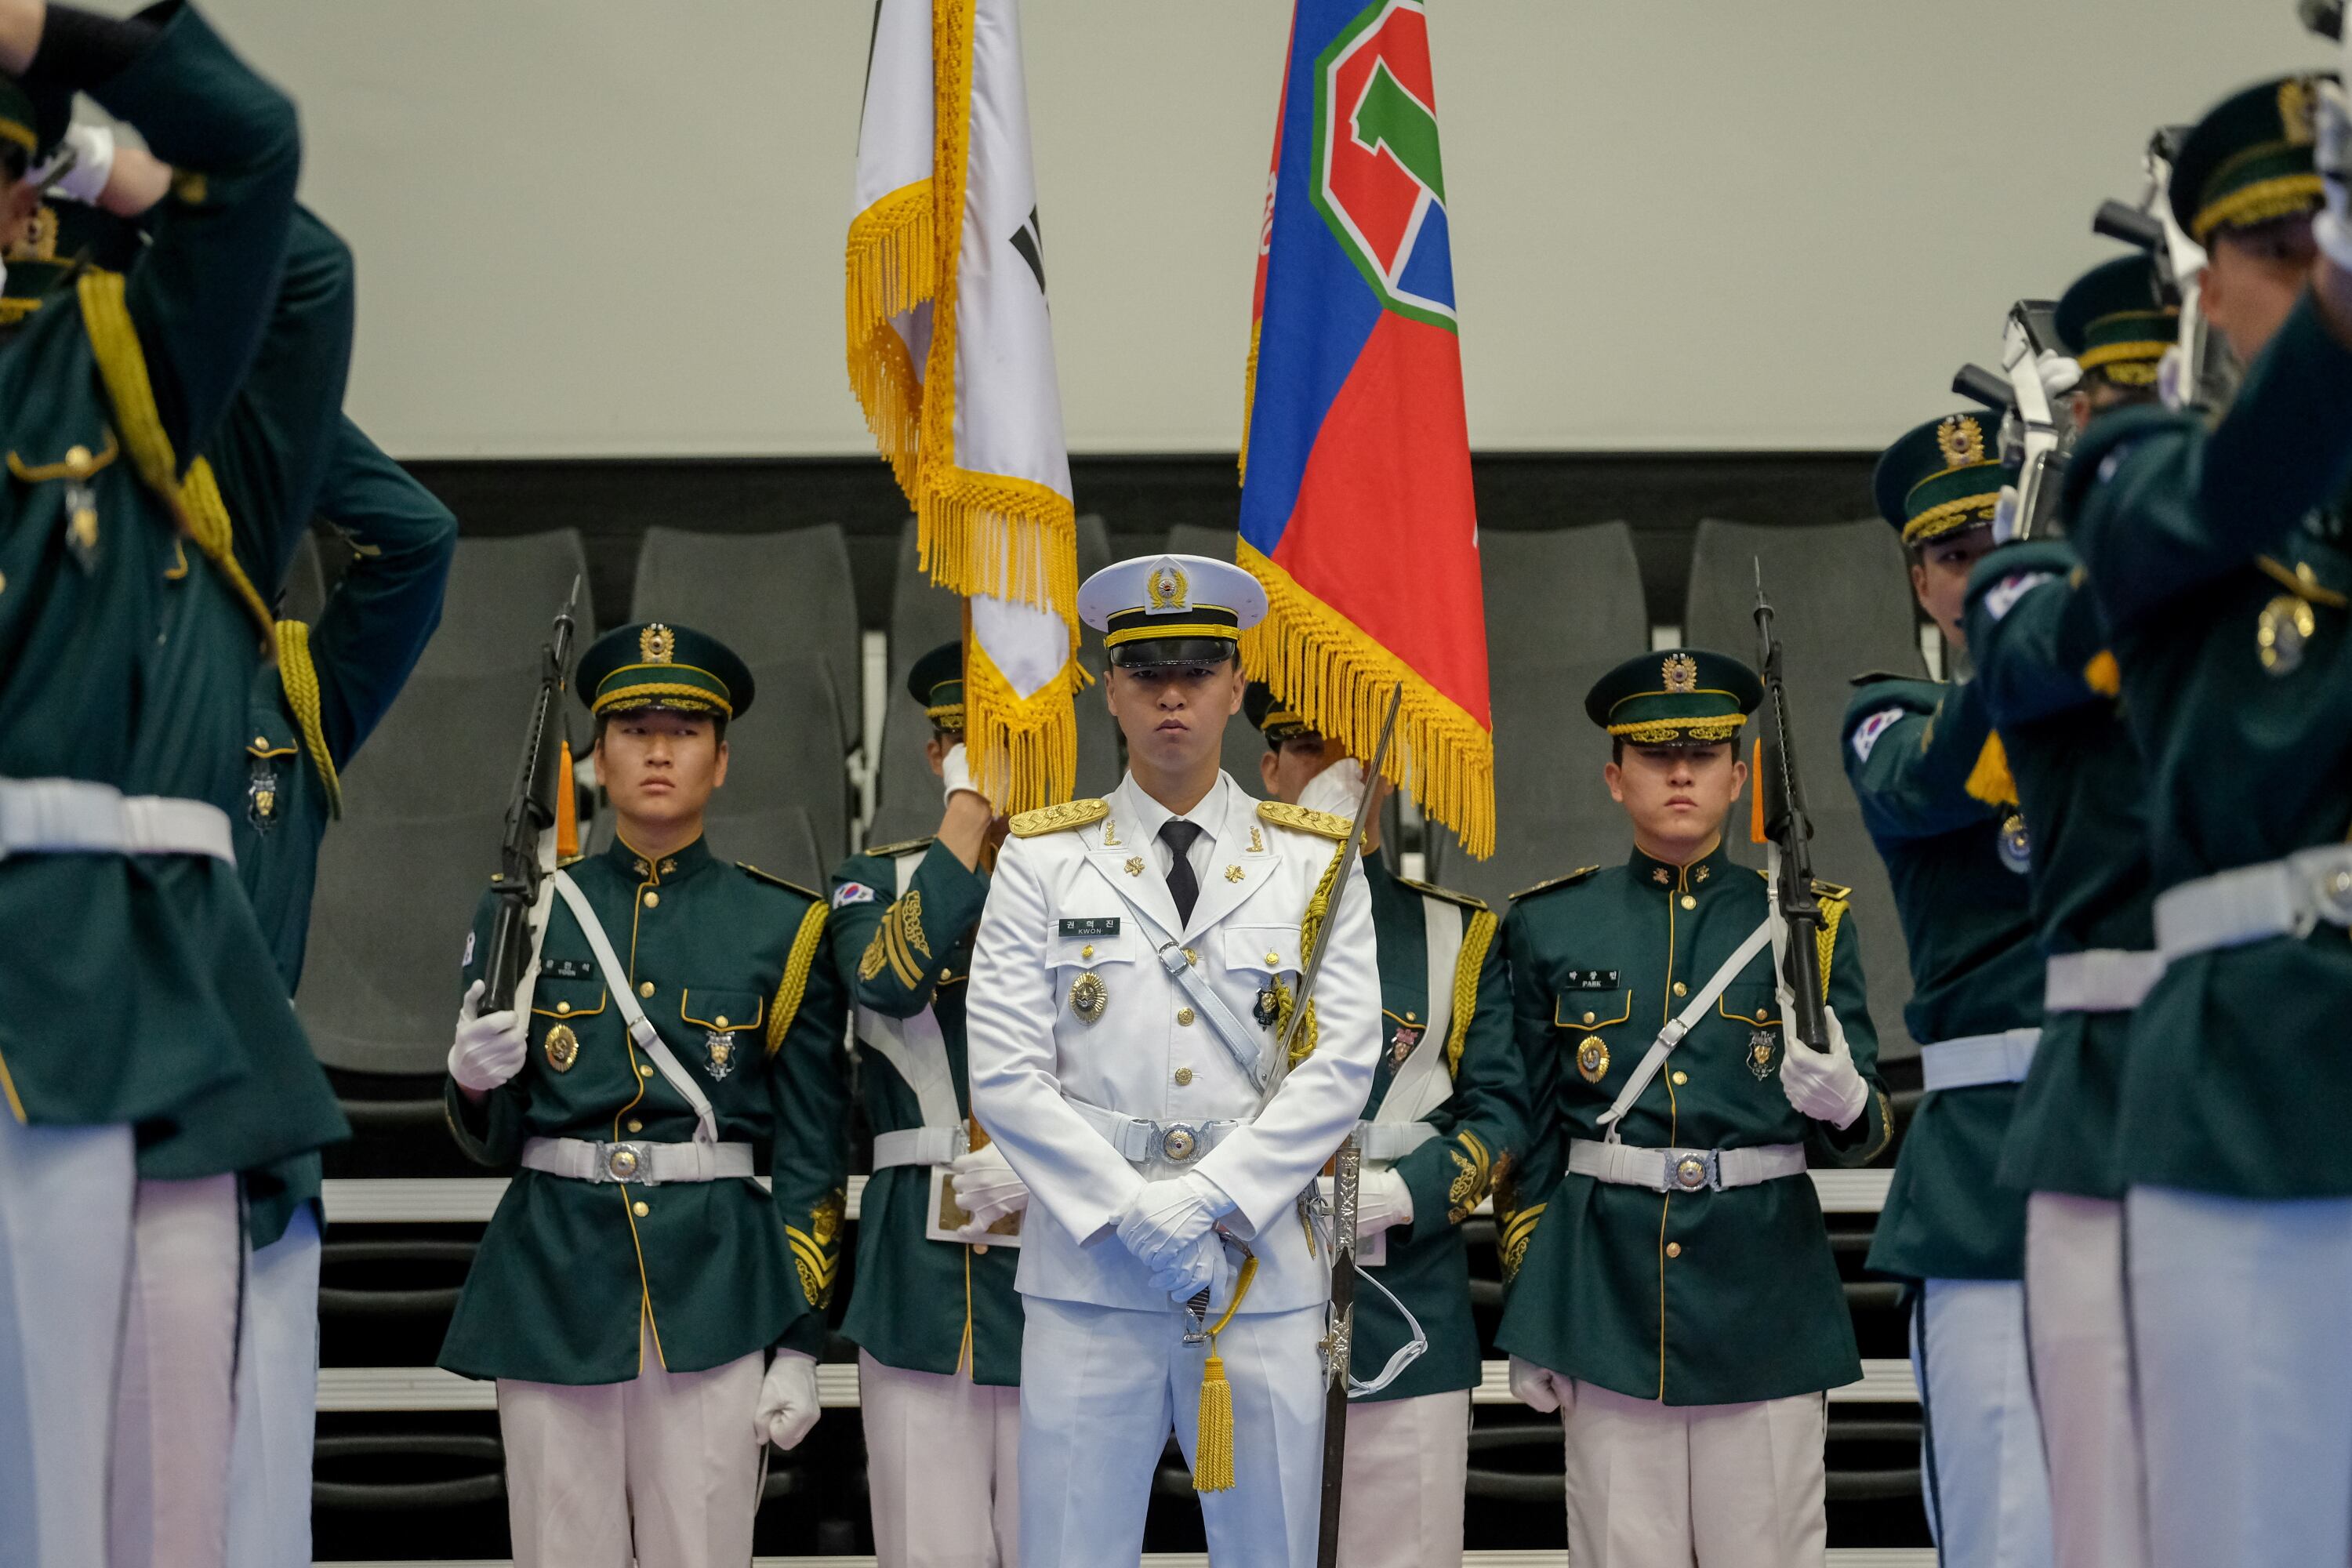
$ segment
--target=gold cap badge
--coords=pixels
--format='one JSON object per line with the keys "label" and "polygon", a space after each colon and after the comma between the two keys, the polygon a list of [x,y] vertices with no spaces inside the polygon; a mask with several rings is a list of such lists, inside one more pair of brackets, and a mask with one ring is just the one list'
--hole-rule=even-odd
{"label": "gold cap badge", "polygon": [[1153,570],[1147,581],[1149,608],[1153,611],[1180,610],[1187,607],[1188,581],[1185,573],[1171,562],[1162,563]]}
{"label": "gold cap badge", "polygon": [[1952,416],[1942,421],[1937,429],[1938,447],[1948,468],[1957,468],[1982,463],[1986,460],[1986,447],[1981,426],[1976,417],[1966,416]]}
{"label": "gold cap badge", "polygon": [[664,664],[672,662],[675,653],[676,633],[666,625],[656,623],[646,626],[640,633],[639,645],[641,661],[649,664]]}
{"label": "gold cap badge", "polygon": [[2277,93],[2277,106],[2284,139],[2290,146],[2308,146],[2315,143],[2315,117],[2317,95],[2315,79],[2305,77],[2292,77],[2281,82]]}
{"label": "gold cap badge", "polygon": [[1695,658],[1684,652],[1668,656],[1662,666],[1662,677],[1665,690],[1670,693],[1689,693],[1697,690],[1698,672]]}

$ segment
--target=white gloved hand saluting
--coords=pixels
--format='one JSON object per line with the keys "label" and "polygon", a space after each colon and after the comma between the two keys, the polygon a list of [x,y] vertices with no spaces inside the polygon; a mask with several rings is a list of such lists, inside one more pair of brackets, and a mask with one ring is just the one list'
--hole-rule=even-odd
{"label": "white gloved hand saluting", "polygon": [[1029,1200],[1029,1189],[1013,1172],[998,1145],[992,1142],[958,1156],[950,1165],[955,1203],[973,1217],[964,1231],[975,1240],[983,1239],[988,1226],[1003,1216],[1024,1208]]}
{"label": "white gloved hand saluting", "polygon": [[57,151],[33,175],[34,183],[68,200],[88,205],[98,205],[114,168],[116,144],[114,132],[106,126],[76,123],[67,131]]}
{"label": "white gloved hand saluting", "polygon": [[1833,1009],[1825,1008],[1829,1050],[1815,1051],[1785,1034],[1783,1058],[1780,1076],[1783,1091],[1791,1106],[1805,1116],[1842,1129],[1851,1125],[1869,1101],[1869,1086],[1853,1063],[1843,1027]]}
{"label": "white gloved hand saluting", "polygon": [[821,1413],[815,1359],[802,1352],[779,1349],[763,1380],[755,1414],[755,1431],[759,1438],[787,1451],[797,1446],[816,1423]]}
{"label": "white gloved hand saluting", "polygon": [[1508,1385],[1513,1397],[1538,1413],[1559,1411],[1569,1399],[1566,1380],[1549,1370],[1513,1354],[1508,1361]]}
{"label": "white gloved hand saluting", "polygon": [[2315,161],[2324,182],[2325,204],[2314,225],[2314,237],[2330,264],[2340,271],[2352,272],[2352,199],[2347,189],[2352,185],[2352,109],[2348,109],[2344,89],[2336,82],[2322,83],[2315,120]]}
{"label": "white gloved hand saluting", "polygon": [[[1394,1226],[1410,1226],[1415,1215],[1412,1193],[1403,1177],[1392,1168],[1367,1168],[1360,1173],[1359,1186],[1357,1234],[1360,1239],[1369,1237]],[[1336,1213],[1336,1178],[1319,1175],[1317,1184],[1326,1205]]]}
{"label": "white gloved hand saluting", "polygon": [[465,994],[447,1065],[449,1075],[462,1089],[479,1095],[510,1080],[520,1072],[528,1056],[527,1035],[511,1008],[484,1016],[477,1011],[486,989],[484,981],[475,980]]}
{"label": "white gloved hand saluting", "polygon": [[1316,810],[1352,819],[1359,805],[1363,784],[1363,771],[1360,763],[1353,757],[1343,757],[1318,773],[1301,789],[1298,804],[1304,809]]}
{"label": "white gloved hand saluting", "polygon": [[948,752],[942,761],[943,802],[950,802],[957,793],[970,793],[984,801],[972,780],[965,744],[959,740]]}
{"label": "white gloved hand saluting", "polygon": [[2046,396],[2054,404],[2080,385],[2083,374],[2078,362],[2054,349],[2044,349],[2039,353],[2036,363],[2037,374]]}
{"label": "white gloved hand saluting", "polygon": [[1147,1183],[1117,1225],[1118,1238],[1138,1259],[1157,1269],[1167,1266],[1202,1237],[1209,1235],[1216,1219],[1234,1207],[1230,1199],[1207,1178],[1196,1172],[1177,1178]]}

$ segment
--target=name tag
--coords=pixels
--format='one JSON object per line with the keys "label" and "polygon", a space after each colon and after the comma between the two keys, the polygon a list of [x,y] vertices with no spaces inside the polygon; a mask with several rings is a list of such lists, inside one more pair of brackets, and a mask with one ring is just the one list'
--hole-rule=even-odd
{"label": "name tag", "polygon": [[1612,991],[1620,988],[1620,970],[1584,969],[1567,971],[1560,988],[1571,991]]}
{"label": "name tag", "polygon": [[1096,917],[1077,919],[1063,919],[1059,921],[1059,934],[1065,938],[1097,938],[1115,936],[1120,934],[1121,921],[1120,917]]}
{"label": "name tag", "polygon": [[596,967],[593,960],[566,960],[542,957],[539,968],[542,977],[559,979],[592,979],[596,973]]}

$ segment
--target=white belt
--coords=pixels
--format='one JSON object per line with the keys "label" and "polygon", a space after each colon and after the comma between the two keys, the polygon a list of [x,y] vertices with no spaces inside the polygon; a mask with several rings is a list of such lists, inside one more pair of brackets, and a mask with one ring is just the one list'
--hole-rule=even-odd
{"label": "white belt", "polygon": [[2045,971],[2044,1012],[2128,1012],[2137,1007],[2163,970],[2163,960],[2158,952],[2125,950],[2092,950],[2049,956]]}
{"label": "white belt", "polygon": [[1922,1045],[1919,1057],[1925,1090],[1935,1091],[2022,1081],[2026,1076],[2041,1035],[2038,1027],[2027,1027]]}
{"label": "white belt", "polygon": [[203,855],[234,864],[230,821],[225,811],[205,802],[156,796],[127,797],[111,785],[84,780],[47,778],[28,780],[0,779],[0,860],[18,854],[61,853]]}
{"label": "white belt", "polygon": [[926,1126],[878,1133],[875,1136],[872,1165],[875,1171],[899,1166],[945,1166],[968,1150],[969,1134],[961,1123],[952,1126]]}
{"label": "white belt", "polygon": [[1066,1096],[1065,1101],[1124,1158],[1131,1162],[1155,1160],[1176,1164],[1189,1163],[1212,1149],[1232,1131],[1248,1123],[1239,1120],[1192,1121],[1154,1121],[1105,1110]]}
{"label": "white belt", "polygon": [[624,1183],[646,1186],[751,1177],[754,1174],[751,1145],[747,1142],[722,1143],[635,1142],[607,1142],[565,1138],[530,1138],[524,1143],[520,1163],[527,1169],[593,1184]]}
{"label": "white belt", "polygon": [[1801,1144],[1781,1144],[1716,1150],[1642,1148],[1618,1143],[1580,1139],[1570,1142],[1568,1172],[1614,1184],[1637,1186],[1662,1193],[1689,1193],[1748,1186],[1777,1179],[1802,1174],[1806,1169],[1805,1152]]}
{"label": "white belt", "polygon": [[1391,1163],[1403,1157],[1437,1136],[1437,1130],[1427,1121],[1414,1121],[1401,1122],[1359,1121],[1356,1128],[1364,1160]]}
{"label": "white belt", "polygon": [[2154,911],[2158,951],[2168,965],[2189,954],[2284,935],[2305,936],[2322,921],[2352,927],[2352,845],[2329,845],[2300,851],[2281,860],[2230,870],[2181,884],[2158,896]]}

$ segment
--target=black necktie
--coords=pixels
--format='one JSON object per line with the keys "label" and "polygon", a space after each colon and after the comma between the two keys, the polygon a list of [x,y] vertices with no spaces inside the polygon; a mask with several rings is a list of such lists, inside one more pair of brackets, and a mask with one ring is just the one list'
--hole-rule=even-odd
{"label": "black necktie", "polygon": [[1203,830],[1199,825],[1179,818],[1171,818],[1160,828],[1158,837],[1171,850],[1172,858],[1166,879],[1179,915],[1180,924],[1188,921],[1197,900],[1199,884],[1189,860],[1189,849]]}

